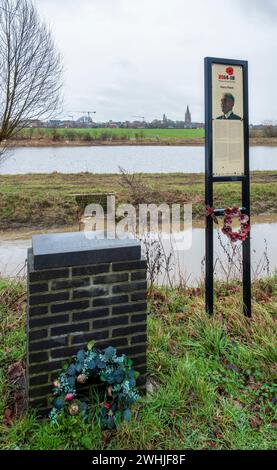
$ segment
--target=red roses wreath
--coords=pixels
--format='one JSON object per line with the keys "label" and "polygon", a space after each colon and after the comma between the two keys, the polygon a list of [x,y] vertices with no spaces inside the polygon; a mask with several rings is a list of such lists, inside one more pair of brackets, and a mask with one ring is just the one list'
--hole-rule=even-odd
{"label": "red roses wreath", "polygon": [[[224,208],[224,221],[222,231],[231,241],[231,242],[244,241],[247,237],[250,231],[251,227],[249,221],[249,216],[241,213],[241,212],[237,206],[233,206],[232,208]],[[206,216],[211,216],[216,223],[219,223],[214,213],[214,209],[207,205],[206,210]],[[232,228],[233,218],[237,217],[240,223],[240,228],[238,232],[233,231]]]}

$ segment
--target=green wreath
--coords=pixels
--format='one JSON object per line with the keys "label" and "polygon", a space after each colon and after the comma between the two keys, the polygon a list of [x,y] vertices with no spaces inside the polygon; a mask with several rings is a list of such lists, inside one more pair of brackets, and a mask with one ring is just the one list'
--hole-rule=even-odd
{"label": "green wreath", "polygon": [[103,429],[114,429],[119,422],[123,420],[129,421],[131,418],[131,413],[130,406],[140,398],[136,386],[136,380],[139,374],[132,369],[132,361],[125,355],[118,356],[115,348],[109,347],[102,351],[94,348],[94,342],[89,342],[85,349],[79,350],[69,366],[65,366],[64,370],[54,382],[53,394],[55,396],[52,409],[49,416],[53,423],[57,423],[60,415],[65,413],[74,416],[80,414],[85,418],[89,413],[88,398],[79,396],[77,389],[79,384],[84,384],[93,378],[99,377],[102,382],[106,384],[105,396],[104,401],[101,405],[100,414],[101,425]]}

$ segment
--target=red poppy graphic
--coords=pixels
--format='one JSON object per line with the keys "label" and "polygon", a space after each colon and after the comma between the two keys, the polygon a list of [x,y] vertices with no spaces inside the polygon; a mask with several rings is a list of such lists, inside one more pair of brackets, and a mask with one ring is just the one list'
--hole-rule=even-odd
{"label": "red poppy graphic", "polygon": [[226,69],[226,73],[229,75],[233,75],[234,74],[234,70],[233,67],[227,67]]}

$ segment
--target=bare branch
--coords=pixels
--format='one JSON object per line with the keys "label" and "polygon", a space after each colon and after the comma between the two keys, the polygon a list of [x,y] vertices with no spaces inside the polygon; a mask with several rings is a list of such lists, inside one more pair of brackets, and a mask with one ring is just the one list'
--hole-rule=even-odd
{"label": "bare branch", "polygon": [[32,119],[49,119],[58,109],[61,103],[62,69],[60,56],[57,51],[50,31],[40,19],[36,10],[31,0],[0,0],[0,146],[11,138]]}

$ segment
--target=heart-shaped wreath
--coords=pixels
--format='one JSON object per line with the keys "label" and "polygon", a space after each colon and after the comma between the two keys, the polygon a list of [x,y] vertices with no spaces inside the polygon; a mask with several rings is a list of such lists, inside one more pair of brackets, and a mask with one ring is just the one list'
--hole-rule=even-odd
{"label": "heart-shaped wreath", "polygon": [[[222,231],[232,242],[242,241],[242,243],[246,239],[250,232],[251,227],[249,221],[249,216],[241,212],[237,206],[233,206],[232,208],[228,208],[228,207],[224,209],[224,221]],[[218,221],[214,213],[214,209],[209,206],[206,206],[206,216],[211,216],[216,224]],[[232,230],[232,224],[235,217],[239,220],[240,224],[240,228],[238,232]]]}
{"label": "heart-shaped wreath", "polygon": [[78,385],[87,383],[89,379],[99,377],[102,382],[106,384],[105,397],[103,403],[101,403],[100,415],[101,423],[103,429],[112,429],[116,427],[116,424],[123,420],[130,420],[131,416],[130,406],[138,400],[139,396],[136,386],[136,378],[140,374],[132,369],[132,361],[125,355],[118,356],[114,347],[108,347],[102,351],[94,348],[94,342],[89,342],[85,349],[79,350],[69,366],[65,366],[64,370],[54,382],[53,394],[55,396],[52,409],[49,416],[53,423],[57,423],[58,418],[63,412],[72,416],[80,414],[84,417],[87,417],[89,412],[88,398],[81,397],[77,390]]}
{"label": "heart-shaped wreath", "polygon": [[[237,206],[233,206],[233,208],[225,208],[224,213],[225,216],[222,231],[229,239],[230,237],[231,242],[244,241],[247,237],[250,231],[249,216],[241,213],[241,212]],[[234,217],[237,217],[240,223],[240,228],[238,232],[232,231],[232,223]]]}

